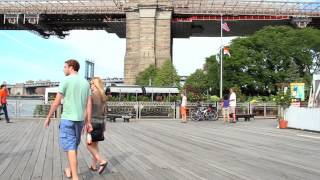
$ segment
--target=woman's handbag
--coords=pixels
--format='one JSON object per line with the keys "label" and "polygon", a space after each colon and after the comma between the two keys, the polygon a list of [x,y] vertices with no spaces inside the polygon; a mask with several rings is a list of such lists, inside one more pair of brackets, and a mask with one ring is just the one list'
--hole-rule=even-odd
{"label": "woman's handbag", "polygon": [[104,120],[99,120],[97,121],[93,121],[92,123],[93,131],[91,132],[92,140],[95,141],[103,141],[104,139],[105,124]]}

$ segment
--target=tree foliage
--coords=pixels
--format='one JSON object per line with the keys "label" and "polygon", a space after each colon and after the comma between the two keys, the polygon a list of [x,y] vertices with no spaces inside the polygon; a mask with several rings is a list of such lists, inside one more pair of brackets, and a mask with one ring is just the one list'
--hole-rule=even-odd
{"label": "tree foliage", "polygon": [[197,90],[200,93],[205,93],[208,89],[209,88],[208,77],[205,72],[201,69],[197,69],[195,72],[188,77],[185,83],[185,86],[190,86]]}
{"label": "tree foliage", "polygon": [[[233,40],[230,45],[230,49],[231,57],[224,56],[223,62],[224,72],[223,70],[224,88],[225,90],[231,87],[237,87],[243,94],[252,96],[261,95],[268,96],[271,94],[276,94],[278,90],[277,84],[296,82],[302,82],[306,83],[306,87],[309,87],[312,77],[312,73],[319,69],[320,65],[320,30],[310,28],[300,29],[285,26],[269,27],[264,28],[252,35],[244,38],[240,37]],[[212,86],[213,94],[219,94],[219,70],[220,65],[215,56],[208,57],[204,66],[204,71],[207,72],[209,87]],[[188,84],[193,84],[196,82],[191,82]]]}
{"label": "tree foliage", "polygon": [[274,94],[277,92],[277,88],[276,84],[281,83],[288,83],[297,81],[304,82],[309,86],[311,82],[311,74],[314,70],[318,62],[314,62],[315,56],[319,57],[320,43],[320,31],[318,30],[308,28],[306,29],[294,29],[290,27],[267,27],[246,38],[238,38],[233,40],[230,47],[232,56],[224,58],[224,80],[226,88],[236,86],[240,87],[241,91],[247,95],[269,95],[270,93]]}
{"label": "tree foliage", "polygon": [[139,73],[136,79],[136,84],[142,86],[148,86],[150,81],[153,82],[154,82],[154,80],[157,74],[158,70],[154,65],[150,65],[148,68],[143,71]]}
{"label": "tree foliage", "polygon": [[179,86],[180,82],[180,78],[174,66],[171,61],[172,60],[168,60],[164,62],[164,63],[159,69],[154,80],[154,85],[161,87],[164,87]]}
{"label": "tree foliage", "polygon": [[136,79],[136,84],[142,86],[148,86],[151,79],[151,83],[153,86],[166,87],[170,87],[175,86],[179,87],[180,82],[180,78],[174,66],[170,60],[167,60],[160,68],[156,68],[154,65],[150,65],[148,68],[141,72],[139,74]]}
{"label": "tree foliage", "polygon": [[208,77],[207,76],[208,82],[208,88],[211,88],[211,94],[219,95],[220,79],[220,66],[217,60],[216,55],[214,55],[207,58],[206,59],[204,67],[204,71],[205,71]]}

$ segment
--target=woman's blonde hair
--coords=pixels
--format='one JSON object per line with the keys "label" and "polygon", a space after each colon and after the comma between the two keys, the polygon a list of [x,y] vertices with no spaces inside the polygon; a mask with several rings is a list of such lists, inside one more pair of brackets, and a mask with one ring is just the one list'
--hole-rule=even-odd
{"label": "woman's blonde hair", "polygon": [[96,87],[103,102],[106,102],[107,100],[107,96],[105,94],[104,88],[104,84],[101,78],[97,77],[93,77],[95,78],[92,78],[91,83],[92,84]]}

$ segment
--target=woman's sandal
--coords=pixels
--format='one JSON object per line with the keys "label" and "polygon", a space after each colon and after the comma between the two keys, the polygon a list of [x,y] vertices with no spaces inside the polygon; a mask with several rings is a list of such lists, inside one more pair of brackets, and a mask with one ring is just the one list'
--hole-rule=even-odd
{"label": "woman's sandal", "polygon": [[65,168],[64,170],[64,175],[69,179],[73,178],[72,177],[72,174],[70,170],[70,176],[67,175],[66,170]]}
{"label": "woman's sandal", "polygon": [[104,171],[108,164],[108,161],[102,164],[100,164],[99,171],[100,176]]}
{"label": "woman's sandal", "polygon": [[93,168],[92,165],[89,167],[90,170],[95,172],[96,170],[97,172],[97,168]]}

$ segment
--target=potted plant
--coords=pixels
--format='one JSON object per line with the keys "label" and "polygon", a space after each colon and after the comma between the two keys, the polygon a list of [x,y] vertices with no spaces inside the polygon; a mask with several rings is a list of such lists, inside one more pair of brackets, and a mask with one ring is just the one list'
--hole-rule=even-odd
{"label": "potted plant", "polygon": [[278,118],[279,126],[280,129],[284,129],[287,128],[288,124],[288,121],[285,119],[284,114],[284,113],[286,110],[290,105],[292,100],[292,96],[290,94],[286,93],[278,93],[277,95],[273,97],[273,101],[279,106]]}
{"label": "potted plant", "polygon": [[278,120],[279,124],[279,128],[282,129],[286,129],[288,126],[288,121],[286,120],[285,119],[283,115],[280,115]]}

